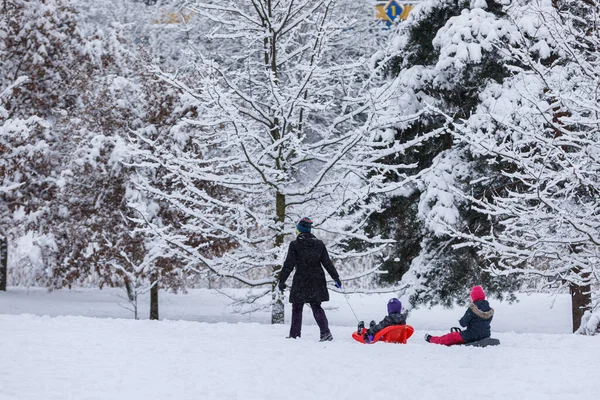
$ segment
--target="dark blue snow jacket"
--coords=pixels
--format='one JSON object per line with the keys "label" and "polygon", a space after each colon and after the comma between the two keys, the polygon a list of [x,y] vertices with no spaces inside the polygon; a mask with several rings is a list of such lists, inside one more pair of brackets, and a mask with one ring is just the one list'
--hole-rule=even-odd
{"label": "dark blue snow jacket", "polygon": [[460,332],[461,336],[465,343],[477,341],[491,336],[491,322],[493,318],[494,311],[490,306],[487,300],[477,300],[469,306],[464,315],[459,321],[460,325],[467,328],[467,329]]}
{"label": "dark blue snow jacket", "polygon": [[406,325],[406,317],[400,313],[393,313],[388,315],[381,321],[377,324],[367,330],[366,335],[374,335],[381,330],[389,326],[396,325]]}

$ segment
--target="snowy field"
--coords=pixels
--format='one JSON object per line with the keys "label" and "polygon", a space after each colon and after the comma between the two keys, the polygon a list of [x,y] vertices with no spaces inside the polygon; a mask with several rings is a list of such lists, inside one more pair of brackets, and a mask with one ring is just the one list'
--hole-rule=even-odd
{"label": "snowy field", "polygon": [[[417,330],[406,345],[383,344],[361,345],[349,337],[357,323],[344,297],[334,292],[326,308],[334,337],[334,342],[318,343],[318,330],[308,309],[304,313],[303,337],[298,340],[284,339],[288,332],[290,308],[286,309],[286,325],[270,325],[267,311],[244,315],[233,313],[227,298],[209,290],[195,290],[186,295],[161,294],[161,321],[132,320],[130,312],[123,308],[122,292],[114,290],[43,291],[9,288],[8,292],[0,294],[0,400],[82,399],[216,399],[419,399],[596,399],[600,394],[600,338],[570,335],[569,296],[554,298],[544,295],[520,296],[520,302],[512,305],[490,301],[497,312],[492,325],[493,335],[501,340],[501,346],[484,348],[446,347],[429,344],[422,339],[425,332],[440,334],[456,324],[464,308],[450,310],[439,308],[415,310],[407,320]],[[352,295],[349,300],[360,320],[381,319],[384,315],[388,296]],[[142,316],[147,317],[147,299],[143,299]]]}

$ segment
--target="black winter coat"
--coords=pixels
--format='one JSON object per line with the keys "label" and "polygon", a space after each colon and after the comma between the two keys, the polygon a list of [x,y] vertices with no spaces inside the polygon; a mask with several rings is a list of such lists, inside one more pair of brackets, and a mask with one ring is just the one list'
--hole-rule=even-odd
{"label": "black winter coat", "polygon": [[325,268],[331,277],[335,280],[339,280],[339,275],[329,257],[325,244],[310,233],[301,233],[296,239],[290,243],[287,256],[280,274],[280,281],[285,282],[295,267],[295,274],[293,280],[289,299],[290,303],[304,303],[323,302],[329,300],[329,293],[326,284],[326,279],[323,267]]}
{"label": "black winter coat", "polygon": [[467,329],[460,332],[462,338],[466,343],[480,340],[491,336],[491,330],[490,326],[493,318],[494,311],[490,306],[487,300],[479,300],[471,304],[464,315],[459,321],[460,325],[467,328]]}
{"label": "black winter coat", "polygon": [[381,321],[377,324],[367,330],[366,335],[374,335],[381,330],[389,326],[396,325],[406,325],[406,320],[405,316],[400,313],[393,313],[388,315]]}

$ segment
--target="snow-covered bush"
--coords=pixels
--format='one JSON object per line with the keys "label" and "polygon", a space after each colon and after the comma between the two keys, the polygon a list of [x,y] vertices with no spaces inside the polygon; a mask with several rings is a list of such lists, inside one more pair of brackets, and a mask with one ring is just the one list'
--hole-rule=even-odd
{"label": "snow-covered bush", "polygon": [[589,335],[591,336],[600,334],[600,312],[593,312],[586,310],[581,319],[581,326],[575,332],[576,334]]}

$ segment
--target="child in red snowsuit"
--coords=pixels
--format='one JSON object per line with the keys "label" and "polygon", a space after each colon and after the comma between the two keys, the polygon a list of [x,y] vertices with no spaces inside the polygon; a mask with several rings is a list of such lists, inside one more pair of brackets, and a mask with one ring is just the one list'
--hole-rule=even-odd
{"label": "child in red snowsuit", "polygon": [[448,346],[458,344],[469,343],[491,337],[491,327],[490,327],[494,312],[485,298],[485,294],[481,286],[474,286],[470,294],[472,302],[459,322],[462,327],[466,327],[466,331],[452,332],[442,336],[433,336],[426,333],[425,340],[431,343],[446,345]]}

